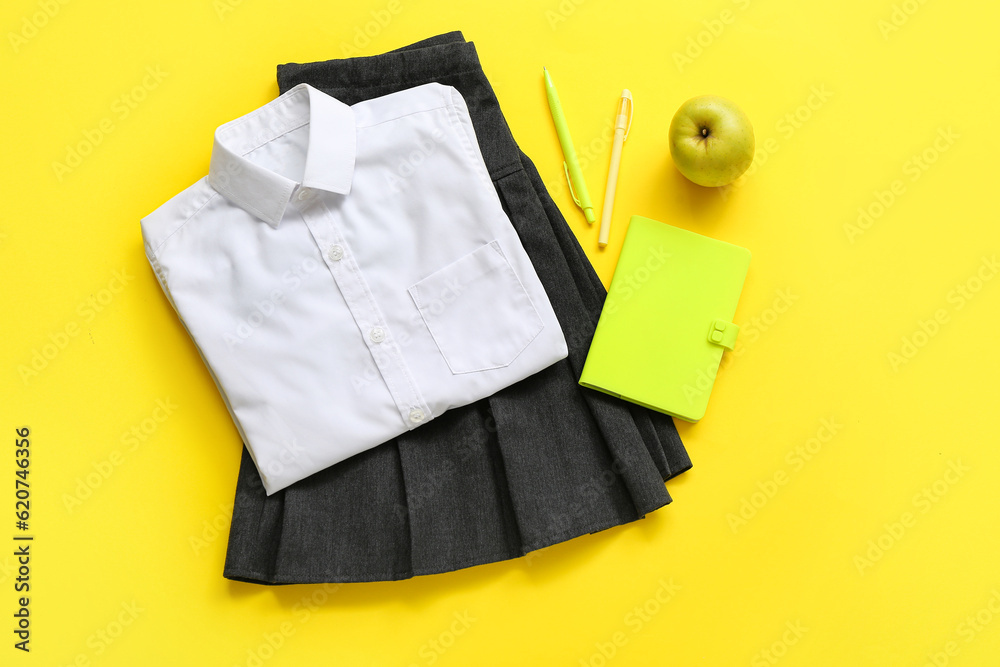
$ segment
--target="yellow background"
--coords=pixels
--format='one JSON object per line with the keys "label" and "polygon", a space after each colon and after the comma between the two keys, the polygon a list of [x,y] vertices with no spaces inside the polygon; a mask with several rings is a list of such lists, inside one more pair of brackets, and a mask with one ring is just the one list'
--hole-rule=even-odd
{"label": "yellow background", "polygon": [[[603,0],[445,2],[431,0],[115,2],[108,0],[6,0],[0,12],[4,214],[0,218],[3,372],[0,419],[6,445],[0,463],[0,560],[2,665],[431,665],[876,665],[994,665],[1000,650],[1000,569],[997,398],[1000,280],[976,282],[1000,248],[996,211],[1000,58],[995,34],[1000,14],[996,3],[892,0],[809,3],[775,0],[628,3]],[[696,467],[667,486],[676,502],[641,522],[555,546],[526,559],[397,583],[269,588],[226,581],[221,574],[241,441],[207,372],[161,293],[143,255],[138,219],[207,172],[213,129],[275,97],[274,65],[380,52],[455,28],[475,42],[516,138],[537,166],[606,283],[610,280],[629,214],[641,214],[745,246],[754,254],[736,320],[745,328],[741,348],[724,363],[703,423],[679,426]],[[675,173],[667,152],[667,127],[676,107],[696,94],[719,94],[737,102],[755,123],[759,164],[738,186],[720,192],[694,186]],[[595,201],[600,206],[610,147],[605,135],[624,85],[635,94],[635,121],[625,149],[611,245],[603,253],[562,183],[561,156],[540,83],[543,64],[556,80]],[[13,645],[13,430],[32,428],[32,654],[24,657]],[[104,121],[113,127],[69,174],[53,167]],[[879,197],[889,202],[860,235],[849,233],[862,208],[879,213]],[[36,377],[19,374],[43,350],[53,353]],[[163,422],[154,421],[158,398],[177,406]],[[799,467],[794,449],[811,446],[816,455]],[[959,300],[958,285],[979,290]],[[371,22],[392,7],[386,26]],[[124,436],[146,428],[142,442]]]}

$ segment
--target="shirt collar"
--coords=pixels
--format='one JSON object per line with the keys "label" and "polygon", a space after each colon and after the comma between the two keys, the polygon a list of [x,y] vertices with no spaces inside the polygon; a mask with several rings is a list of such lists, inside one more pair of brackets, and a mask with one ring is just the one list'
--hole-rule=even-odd
{"label": "shirt collar", "polygon": [[[208,177],[209,184],[227,199],[274,227],[278,227],[293,192],[298,185],[346,195],[351,191],[356,153],[356,131],[354,115],[351,107],[306,84],[299,84],[271,102],[244,116],[222,125],[216,130]],[[301,184],[256,164],[245,155],[290,131],[306,124],[310,125],[305,166]]]}

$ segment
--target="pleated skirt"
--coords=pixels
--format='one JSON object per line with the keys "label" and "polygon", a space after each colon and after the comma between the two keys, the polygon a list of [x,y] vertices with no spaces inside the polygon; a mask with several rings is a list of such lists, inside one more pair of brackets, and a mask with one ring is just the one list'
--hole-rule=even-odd
{"label": "pleated skirt", "polygon": [[[349,105],[431,81],[454,86],[466,100],[487,167],[505,209],[544,286],[568,342],[568,358],[482,401],[449,411],[417,429],[335,465],[268,497],[245,447],[237,483],[224,575],[234,580],[266,584],[385,581],[443,572],[517,557],[552,544],[637,520],[671,502],[663,482],[691,468],[691,462],[670,417],[579,386],[578,380],[607,292],[529,159],[516,145],[473,45],[455,31],[377,56],[278,66],[280,92],[305,82]],[[547,122],[547,111],[539,108],[539,122]]]}

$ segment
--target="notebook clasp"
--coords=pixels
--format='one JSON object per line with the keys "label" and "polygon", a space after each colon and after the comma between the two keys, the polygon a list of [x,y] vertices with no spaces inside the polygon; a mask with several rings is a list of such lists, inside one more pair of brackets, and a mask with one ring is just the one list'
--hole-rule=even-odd
{"label": "notebook clasp", "polygon": [[740,328],[738,325],[721,319],[715,319],[711,324],[708,336],[708,341],[713,344],[723,347],[729,350],[733,350]]}

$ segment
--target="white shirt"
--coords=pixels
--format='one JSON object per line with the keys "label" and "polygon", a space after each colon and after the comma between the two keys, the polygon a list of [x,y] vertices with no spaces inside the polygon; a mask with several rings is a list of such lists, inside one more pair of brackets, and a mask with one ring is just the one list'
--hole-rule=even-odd
{"label": "white shirt", "polygon": [[488,176],[464,100],[453,87],[431,83],[349,106],[303,83],[258,110],[217,128],[209,174],[141,220],[145,251],[162,288],[200,351],[256,464],[268,494],[430,421],[450,408],[480,400],[566,357],[566,343],[550,303]]}

